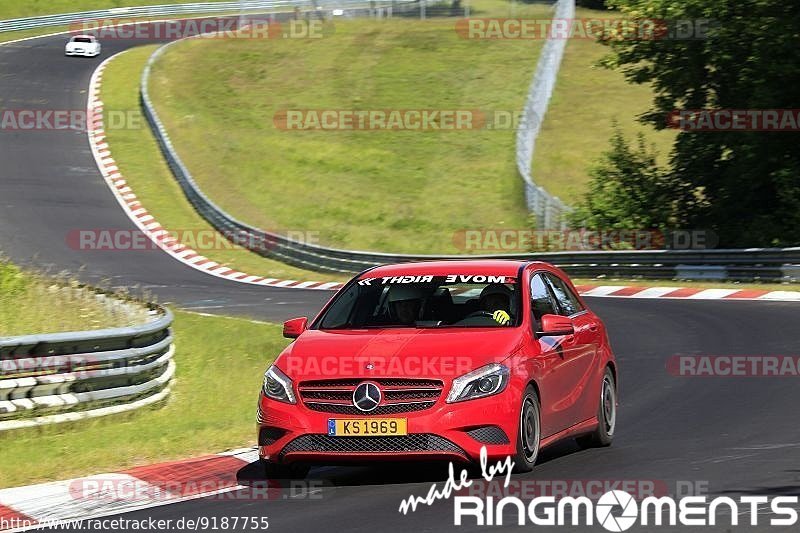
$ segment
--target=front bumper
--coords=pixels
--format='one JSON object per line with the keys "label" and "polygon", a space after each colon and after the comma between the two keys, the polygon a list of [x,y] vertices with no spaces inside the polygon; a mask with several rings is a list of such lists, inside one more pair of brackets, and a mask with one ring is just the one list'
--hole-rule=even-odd
{"label": "front bumper", "polygon": [[94,57],[100,54],[98,52],[90,51],[65,51],[65,55],[67,56],[74,57]]}
{"label": "front bumper", "polygon": [[259,454],[262,459],[280,463],[300,462],[329,464],[359,462],[421,460],[447,460],[466,462],[478,460],[485,445],[488,459],[501,459],[515,454],[519,413],[519,395],[510,385],[502,393],[490,397],[449,404],[441,398],[430,408],[420,411],[377,416],[373,418],[407,418],[408,435],[387,437],[372,436],[362,437],[339,437],[327,435],[328,420],[332,418],[369,418],[369,415],[344,415],[312,410],[301,403],[289,404],[265,398],[262,392],[259,397],[258,424]]}

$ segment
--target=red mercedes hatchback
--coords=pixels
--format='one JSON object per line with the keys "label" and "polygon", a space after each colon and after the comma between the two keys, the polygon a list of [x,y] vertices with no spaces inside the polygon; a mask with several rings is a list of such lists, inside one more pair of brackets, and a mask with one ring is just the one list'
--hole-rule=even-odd
{"label": "red mercedes hatchback", "polygon": [[516,471],[530,471],[541,448],[571,436],[584,446],[609,446],[616,426],[618,370],[603,323],[585,304],[564,272],[548,263],[498,260],[424,262],[381,266],[363,272],[347,283],[309,324],[306,318],[291,319],[284,324],[284,336],[295,339],[266,371],[257,414],[259,455],[269,478],[304,476],[310,464],[429,459],[467,462],[479,460],[483,448],[489,461],[513,458]]}

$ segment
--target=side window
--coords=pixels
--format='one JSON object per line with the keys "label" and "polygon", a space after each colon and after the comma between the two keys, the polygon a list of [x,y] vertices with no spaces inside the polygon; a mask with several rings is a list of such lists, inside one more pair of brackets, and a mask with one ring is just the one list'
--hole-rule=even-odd
{"label": "side window", "polygon": [[531,289],[531,308],[534,319],[538,323],[544,314],[557,314],[550,292],[541,274],[535,274],[531,279],[530,287]]}
{"label": "side window", "polygon": [[584,310],[577,297],[565,282],[557,276],[550,274],[546,274],[547,279],[560,306],[563,315],[569,316]]}

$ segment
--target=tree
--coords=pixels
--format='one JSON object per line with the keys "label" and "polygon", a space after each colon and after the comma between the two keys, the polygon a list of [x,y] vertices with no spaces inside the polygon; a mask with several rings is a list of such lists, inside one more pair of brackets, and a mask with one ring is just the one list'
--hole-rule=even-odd
{"label": "tree", "polygon": [[569,216],[572,225],[598,230],[626,229],[643,230],[666,230],[679,224],[679,197],[687,195],[682,185],[671,178],[671,174],[658,166],[655,149],[646,147],[643,135],[639,134],[635,146],[629,145],[615,123],[610,149],[590,172],[591,178],[588,190],[579,204]]}
{"label": "tree", "polygon": [[[627,39],[608,34],[603,40],[613,49],[605,65],[620,68],[630,83],[651,83],[656,93],[651,109],[640,119],[659,129],[668,127],[667,117],[676,109],[797,109],[800,98],[800,2],[780,0],[612,0],[611,4],[631,19],[641,22],[651,19],[671,21],[669,28],[692,26],[698,32],[690,38]],[[682,131],[677,135],[670,161],[671,184],[682,183],[681,190],[689,193],[689,201],[678,206],[677,217],[693,228],[713,229],[719,236],[721,246],[751,246],[796,245],[800,240],[800,132]]]}

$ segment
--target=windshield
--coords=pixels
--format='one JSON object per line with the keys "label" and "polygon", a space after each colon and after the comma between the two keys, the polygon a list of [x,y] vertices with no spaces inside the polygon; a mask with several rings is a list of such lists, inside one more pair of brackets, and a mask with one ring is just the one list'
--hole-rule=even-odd
{"label": "windshield", "polygon": [[516,278],[508,276],[474,275],[373,277],[365,275],[341,293],[318,321],[317,326],[321,329],[395,328],[486,327],[512,327],[518,324],[520,305]]}
{"label": "windshield", "polygon": [[72,39],[72,42],[79,43],[91,43],[93,39],[86,37],[76,37]]}

